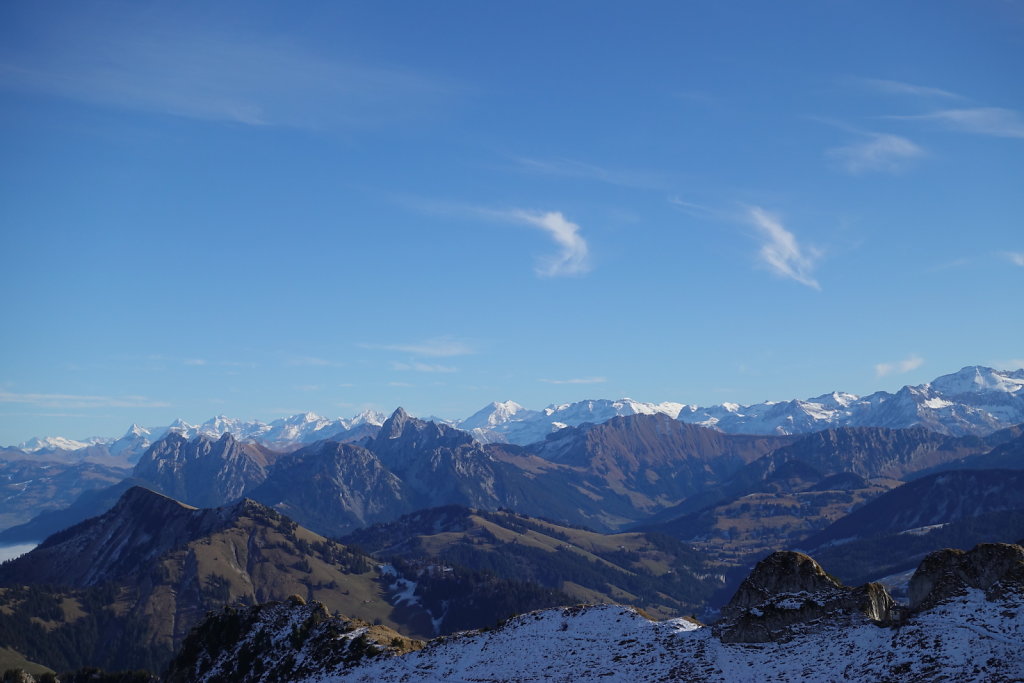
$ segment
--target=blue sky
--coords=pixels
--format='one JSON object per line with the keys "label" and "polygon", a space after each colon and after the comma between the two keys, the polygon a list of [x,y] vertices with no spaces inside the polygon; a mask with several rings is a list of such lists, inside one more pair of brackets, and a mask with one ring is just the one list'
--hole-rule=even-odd
{"label": "blue sky", "polygon": [[0,5],[0,283],[5,298],[0,353],[0,444],[44,434],[119,434],[132,422],[154,425],[215,415],[269,419],[304,410],[345,417],[368,407],[463,418],[492,400],[512,399],[531,407],[591,397],[712,404],[806,397],[835,389],[863,393],[926,381],[969,364],[1024,366],[1024,318],[1019,312],[1024,274],[1024,3],[980,2],[670,2],[370,3],[8,2]]}

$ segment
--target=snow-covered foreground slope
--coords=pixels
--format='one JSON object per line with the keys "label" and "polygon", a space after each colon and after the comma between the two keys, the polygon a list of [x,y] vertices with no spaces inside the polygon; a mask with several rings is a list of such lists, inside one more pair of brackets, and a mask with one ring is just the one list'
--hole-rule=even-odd
{"label": "snow-covered foreground slope", "polygon": [[379,659],[339,675],[315,676],[305,680],[322,682],[505,681],[765,681],[769,680],[854,681],[930,681],[944,678],[951,681],[1010,680],[1024,677],[1024,615],[1019,604],[987,601],[982,591],[972,590],[967,595],[921,614],[897,629],[866,623],[853,626],[836,625],[783,643],[725,644],[713,636],[710,628],[698,627],[682,619],[653,623],[630,608],[609,605],[548,610],[516,617],[497,629],[433,642],[423,650],[400,657]]}

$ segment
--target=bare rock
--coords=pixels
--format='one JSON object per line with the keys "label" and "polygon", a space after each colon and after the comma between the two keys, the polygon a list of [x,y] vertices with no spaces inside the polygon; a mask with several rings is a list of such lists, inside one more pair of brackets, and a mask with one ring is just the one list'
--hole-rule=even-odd
{"label": "bare rock", "polygon": [[1024,594],[1024,546],[1010,544],[993,543],[979,545],[967,552],[954,549],[945,549],[930,554],[924,559],[909,583],[909,599],[911,611],[924,610],[963,594],[969,589],[984,590],[988,599],[998,598],[1012,592]]}
{"label": "bare rock", "polygon": [[819,564],[807,555],[790,551],[778,551],[762,560],[744,581],[723,611],[724,618],[714,626],[714,632],[723,642],[758,643],[788,640],[797,634],[825,625],[861,623],[865,620],[886,625],[893,617],[894,601],[881,584],[872,583],[856,588],[846,587],[824,571]]}

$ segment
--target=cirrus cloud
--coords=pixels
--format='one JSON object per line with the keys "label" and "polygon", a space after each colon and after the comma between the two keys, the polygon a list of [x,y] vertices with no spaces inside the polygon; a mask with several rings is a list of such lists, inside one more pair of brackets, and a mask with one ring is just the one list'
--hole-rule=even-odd
{"label": "cirrus cloud", "polygon": [[54,408],[107,408],[111,407],[140,408],[157,408],[170,407],[169,403],[153,400],[143,396],[115,396],[60,394],[28,393],[14,393],[0,390],[0,403],[23,404]]}
{"label": "cirrus cloud", "polygon": [[919,115],[889,116],[885,118],[891,119],[937,121],[949,128],[963,132],[999,137],[1024,138],[1024,119],[1018,111],[996,107],[977,107],[973,108],[943,110]]}
{"label": "cirrus cloud", "polygon": [[580,226],[566,219],[562,213],[557,211],[543,212],[532,212],[519,210],[508,213],[509,217],[524,223],[540,228],[548,233],[560,248],[557,254],[541,257],[535,270],[539,276],[550,277],[579,275],[590,271],[588,244],[580,234]]}
{"label": "cirrus cloud", "polygon": [[821,253],[818,249],[803,247],[799,244],[794,234],[784,227],[778,217],[759,207],[751,207],[748,211],[748,219],[758,229],[763,242],[757,256],[770,270],[780,276],[793,280],[811,288],[821,290],[820,285],[812,274]]}
{"label": "cirrus cloud", "polygon": [[418,356],[439,357],[450,357],[474,354],[476,350],[468,342],[448,336],[442,336],[409,343],[373,344],[368,343],[358,344],[363,348],[403,352]]}
{"label": "cirrus cloud", "polygon": [[1024,267],[1024,252],[1004,252],[1005,256],[1010,260],[1010,262],[1018,266]]}
{"label": "cirrus cloud", "polygon": [[874,133],[865,133],[867,139],[857,143],[828,150],[827,154],[838,161],[849,173],[858,174],[871,171],[896,172],[900,171],[912,160],[926,155],[925,150],[908,139],[897,135]]}
{"label": "cirrus cloud", "polygon": [[894,373],[899,374],[904,374],[919,367],[924,363],[924,359],[915,354],[911,354],[908,358],[900,361],[883,363],[879,363],[874,366],[876,376],[881,377]]}

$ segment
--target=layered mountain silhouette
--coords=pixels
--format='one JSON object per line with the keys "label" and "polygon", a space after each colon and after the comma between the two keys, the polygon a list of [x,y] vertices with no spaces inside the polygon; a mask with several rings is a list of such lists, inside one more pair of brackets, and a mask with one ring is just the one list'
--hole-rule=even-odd
{"label": "layered mountain silhouette", "polygon": [[[733,473],[725,471],[766,445],[762,436],[745,445],[733,440],[721,448],[689,448],[690,460],[673,469],[675,461],[634,463],[616,457],[634,450],[612,447],[614,458],[590,446],[579,447],[580,433],[614,420],[651,417],[691,424],[724,434],[821,435],[816,446],[807,442],[795,468],[831,470],[814,463],[807,447],[848,451],[853,472],[865,477],[884,476],[902,479],[943,468],[1014,468],[1020,444],[980,461],[996,445],[989,436],[1024,421],[1024,370],[1004,371],[970,365],[926,384],[860,397],[838,391],[802,401],[769,402],[748,406],[728,403],[704,408],[669,402],[656,404],[627,400],[592,399],[533,411],[509,401],[494,403],[463,421],[418,421],[435,427],[401,438],[406,419],[392,420],[386,438],[376,436],[388,418],[372,411],[341,421],[305,413],[267,423],[243,421],[219,415],[198,426],[178,421],[166,427],[147,429],[134,424],[120,439],[91,438],[81,441],[52,436],[1,450],[0,460],[12,494],[0,499],[0,529],[24,524],[34,515],[66,508],[80,494],[110,485],[139,463],[147,465],[132,475],[173,496],[200,505],[220,505],[260,484],[279,453],[289,453],[324,439],[368,447],[388,470],[406,482],[447,471],[476,470],[450,481],[433,480],[450,488],[413,501],[412,507],[457,502],[480,506],[526,500],[534,494],[517,486],[514,474],[487,471],[476,447],[466,442],[514,441],[526,450],[509,445],[486,452],[495,460],[523,469],[522,455],[538,455],[553,465],[566,464],[579,482],[558,482],[553,468],[540,464],[545,473],[537,483],[602,500],[599,513],[573,501],[561,506],[559,518],[608,530],[651,516],[664,521],[727,499],[728,495],[704,495]],[[958,441],[962,454],[949,463],[947,443],[918,444],[917,450],[881,455],[895,438],[882,437],[856,457],[849,450],[857,445],[842,435],[882,428],[912,434],[916,428],[952,437],[983,436],[985,442]],[[221,455],[243,459],[225,470],[212,461],[174,460],[173,451],[185,452],[196,439],[215,456],[224,433],[234,438]],[[612,442],[623,437],[650,459],[665,448],[647,435],[631,437],[621,434],[595,437]],[[7,542],[38,540],[42,531],[58,529],[44,520],[3,537]],[[468,482],[493,476],[509,488],[483,495]],[[378,519],[355,512],[337,528]],[[668,428],[658,437],[669,442],[689,438]],[[407,460],[409,452],[423,453],[432,438],[435,455]],[[551,506],[524,512],[551,516]],[[749,476],[764,476],[764,463],[755,466]],[[666,513],[663,509],[685,499],[684,506]],[[154,443],[165,451],[152,458]],[[698,439],[715,440],[702,431]],[[908,441],[934,438],[907,436]]]}
{"label": "layered mountain silhouette", "polygon": [[[803,436],[732,435],[670,419],[664,415],[633,415],[565,429],[530,447],[480,443],[467,433],[446,425],[420,420],[399,409],[384,422],[376,436],[353,443],[322,441],[283,455],[253,443],[239,442],[227,433],[216,440],[203,436],[187,439],[174,432],[151,446],[133,469],[133,480],[197,507],[220,506],[247,496],[279,510],[320,533],[337,536],[372,523],[388,521],[418,509],[455,504],[490,510],[502,508],[609,532],[639,523],[686,539],[690,522],[672,523],[754,493],[787,495],[821,491],[843,491],[845,498],[828,504],[833,508],[785,538],[791,541],[815,533],[837,519],[838,510],[864,502],[921,471],[1011,448],[1001,459],[1010,460],[1022,433],[1016,428],[981,436],[950,437],[921,429],[840,428]],[[8,542],[34,540],[107,509],[122,486],[87,495],[61,514],[49,514],[0,534]],[[816,496],[819,510],[829,496]]]}

